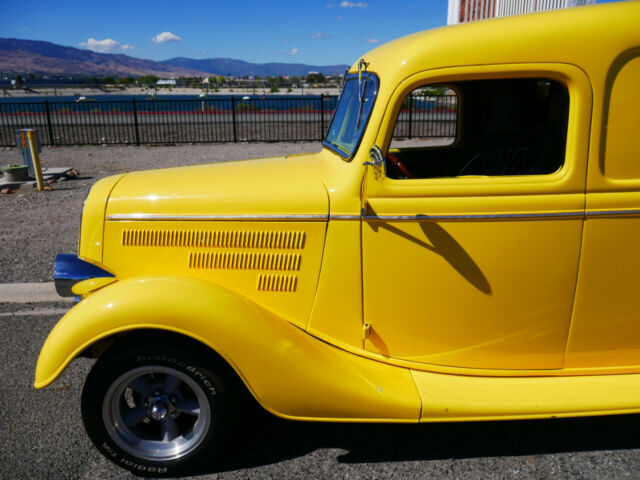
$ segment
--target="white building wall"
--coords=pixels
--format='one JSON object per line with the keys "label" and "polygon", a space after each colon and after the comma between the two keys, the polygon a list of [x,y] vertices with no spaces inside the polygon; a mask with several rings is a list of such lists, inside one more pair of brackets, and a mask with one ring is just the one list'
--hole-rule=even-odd
{"label": "white building wall", "polygon": [[447,24],[449,25],[459,23],[458,19],[459,15],[460,7],[460,0],[449,0],[448,5],[448,15]]}
{"label": "white building wall", "polygon": [[[448,24],[463,23],[487,18],[500,17],[527,13],[565,8],[590,4],[594,4],[596,0],[449,0],[448,9]],[[464,15],[461,19],[461,12],[464,7]]]}

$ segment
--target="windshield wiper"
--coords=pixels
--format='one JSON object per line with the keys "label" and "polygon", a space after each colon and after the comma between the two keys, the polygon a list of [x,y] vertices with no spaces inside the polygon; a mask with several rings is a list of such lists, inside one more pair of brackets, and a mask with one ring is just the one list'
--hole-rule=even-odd
{"label": "windshield wiper", "polygon": [[366,80],[365,82],[362,93],[359,97],[359,110],[357,120],[356,130],[359,131],[361,126],[361,120],[364,104],[364,98],[366,94],[367,84]]}
{"label": "windshield wiper", "polygon": [[364,100],[366,95],[367,83],[368,78],[364,83],[364,87],[361,87],[362,73],[362,69],[364,65],[365,73],[368,63],[363,59],[361,59],[358,64],[358,86],[359,106],[359,110],[357,119],[356,130],[359,131],[361,126],[361,120],[364,104]]}

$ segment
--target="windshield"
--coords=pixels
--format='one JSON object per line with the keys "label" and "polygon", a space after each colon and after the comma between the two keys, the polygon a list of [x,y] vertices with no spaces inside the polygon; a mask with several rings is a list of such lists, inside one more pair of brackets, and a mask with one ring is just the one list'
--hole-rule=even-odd
{"label": "windshield", "polygon": [[378,82],[377,77],[371,74],[363,74],[359,82],[358,75],[348,76],[340,99],[327,133],[324,144],[346,158],[350,157],[357,148],[367,124],[376,96],[378,88]]}

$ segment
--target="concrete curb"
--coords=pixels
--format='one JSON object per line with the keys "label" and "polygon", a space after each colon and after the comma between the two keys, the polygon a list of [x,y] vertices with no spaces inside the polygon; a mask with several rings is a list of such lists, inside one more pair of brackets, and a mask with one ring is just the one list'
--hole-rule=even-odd
{"label": "concrete curb", "polygon": [[0,284],[0,303],[22,303],[45,302],[72,302],[74,297],[60,297],[57,293],[53,282],[45,283],[16,283]]}

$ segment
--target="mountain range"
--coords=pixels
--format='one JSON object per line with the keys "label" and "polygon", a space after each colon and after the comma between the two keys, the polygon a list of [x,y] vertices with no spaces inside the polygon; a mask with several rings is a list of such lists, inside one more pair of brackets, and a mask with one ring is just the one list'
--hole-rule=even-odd
{"label": "mountain range", "polygon": [[243,76],[247,75],[260,76],[294,75],[305,76],[311,71],[318,72],[326,75],[343,73],[348,65],[317,66],[301,64],[273,63],[259,64],[226,58],[196,59],[180,57],[162,61],[155,61],[136,58],[122,54],[108,54],[54,44],[49,42],[8,38],[0,38],[0,72],[7,74],[37,73],[42,74],[67,74],[105,76],[128,76],[153,75],[164,78],[180,76],[197,76],[220,75]]}

